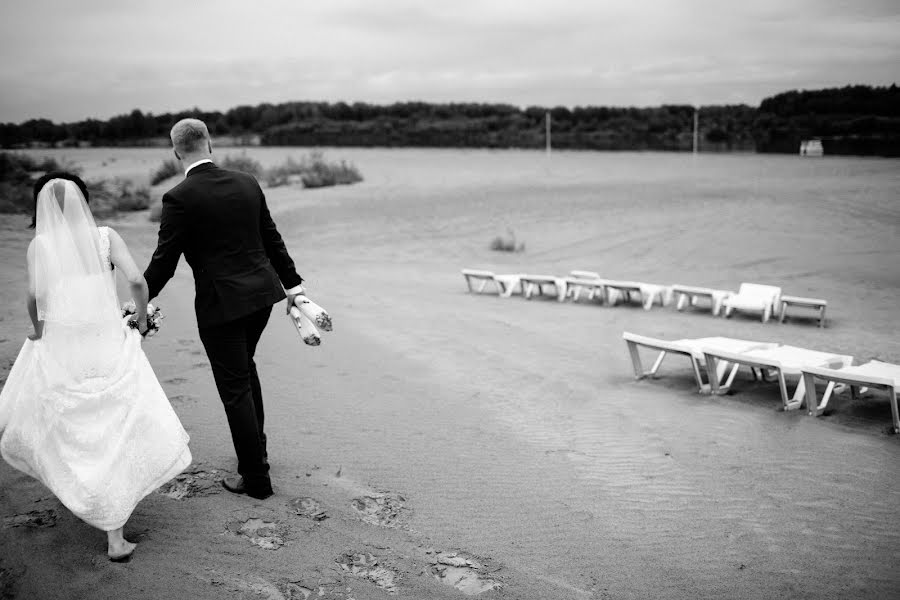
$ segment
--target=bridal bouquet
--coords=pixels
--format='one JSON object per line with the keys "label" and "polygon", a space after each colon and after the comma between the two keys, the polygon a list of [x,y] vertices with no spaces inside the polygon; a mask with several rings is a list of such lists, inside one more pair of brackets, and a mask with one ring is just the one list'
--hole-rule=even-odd
{"label": "bridal bouquet", "polygon": [[[155,307],[152,303],[148,303],[147,308],[147,330],[143,335],[146,337],[151,337],[157,333],[160,327],[163,316],[159,307]],[[125,317],[136,314],[136,306],[134,300],[124,303],[122,310],[122,316]],[[138,329],[138,323],[133,320],[128,320],[128,326],[134,329]]]}
{"label": "bridal bouquet", "polygon": [[325,331],[332,331],[332,321],[327,312],[304,295],[295,296],[294,305],[290,308],[289,316],[297,329],[302,339],[307,345],[316,346],[320,345],[321,340],[317,326]]}

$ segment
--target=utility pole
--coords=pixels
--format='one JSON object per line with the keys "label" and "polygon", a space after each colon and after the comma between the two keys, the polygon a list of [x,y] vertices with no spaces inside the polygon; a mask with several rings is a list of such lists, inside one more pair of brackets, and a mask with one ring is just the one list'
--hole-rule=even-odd
{"label": "utility pole", "polygon": [[548,157],[551,152],[551,115],[548,110],[545,114],[545,131],[546,149],[546,153]]}
{"label": "utility pole", "polygon": [[699,150],[699,107],[695,107],[693,122],[693,145],[692,150],[693,154],[697,154]]}

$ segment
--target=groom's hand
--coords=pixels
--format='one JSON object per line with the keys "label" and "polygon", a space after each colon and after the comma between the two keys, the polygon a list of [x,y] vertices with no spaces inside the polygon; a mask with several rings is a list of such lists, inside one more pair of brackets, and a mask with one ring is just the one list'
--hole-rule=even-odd
{"label": "groom's hand", "polygon": [[296,297],[300,295],[305,295],[305,289],[302,285],[294,289],[291,290],[295,293],[287,293],[286,314],[290,314],[291,307],[295,306],[294,302]]}
{"label": "groom's hand", "polygon": [[132,315],[131,321],[137,325],[137,329],[142,336],[144,336],[148,330],[147,317],[145,313],[142,318],[138,315]]}

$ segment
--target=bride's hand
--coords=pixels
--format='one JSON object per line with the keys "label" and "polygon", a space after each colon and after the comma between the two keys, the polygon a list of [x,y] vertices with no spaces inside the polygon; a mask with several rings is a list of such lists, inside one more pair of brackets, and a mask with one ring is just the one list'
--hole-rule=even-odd
{"label": "bride's hand", "polygon": [[36,326],[35,324],[34,332],[28,335],[27,338],[32,341],[36,341],[42,338],[43,323],[41,320]]}

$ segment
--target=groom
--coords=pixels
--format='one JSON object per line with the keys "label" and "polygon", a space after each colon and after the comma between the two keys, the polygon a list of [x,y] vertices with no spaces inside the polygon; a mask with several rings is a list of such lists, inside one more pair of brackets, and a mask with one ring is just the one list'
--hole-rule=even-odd
{"label": "groom", "polygon": [[185,179],[164,195],[157,248],[145,273],[151,299],[157,296],[172,276],[182,253],[192,269],[195,282],[195,308],[200,337],[209,358],[217,388],[224,406],[238,460],[238,477],[223,479],[223,486],[229,491],[262,499],[273,494],[267,458],[263,403],[259,379],[253,358],[257,344],[270,316],[272,306],[287,296],[290,307],[297,294],[303,293],[302,281],[269,213],[262,190],[253,176],[218,168],[211,160],[211,142],[206,125],[198,119],[183,119],[174,125],[170,134],[175,154],[185,171]]}

